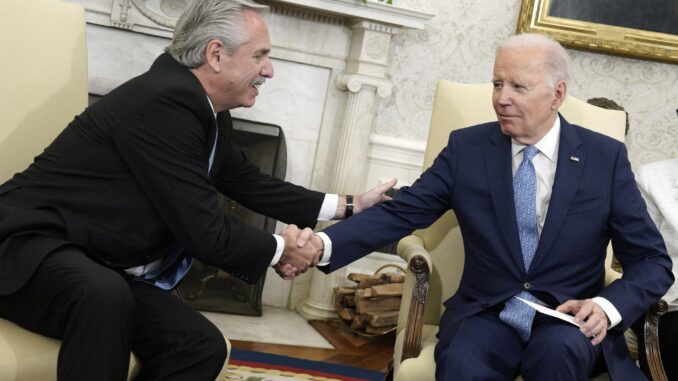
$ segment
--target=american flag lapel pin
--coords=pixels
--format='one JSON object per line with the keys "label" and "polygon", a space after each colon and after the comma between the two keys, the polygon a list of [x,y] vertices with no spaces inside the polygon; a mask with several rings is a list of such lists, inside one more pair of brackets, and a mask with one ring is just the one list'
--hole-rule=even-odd
{"label": "american flag lapel pin", "polygon": [[578,162],[580,161],[579,157],[575,156],[570,156],[570,158],[569,158],[571,161]]}

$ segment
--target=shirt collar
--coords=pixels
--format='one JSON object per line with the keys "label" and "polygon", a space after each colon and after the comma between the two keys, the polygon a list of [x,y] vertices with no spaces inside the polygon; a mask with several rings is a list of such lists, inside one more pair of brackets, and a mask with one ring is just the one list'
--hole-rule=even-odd
{"label": "shirt collar", "polygon": [[[561,122],[559,116],[557,116],[552,127],[543,138],[539,140],[535,145],[539,150],[543,154],[551,161],[556,162],[560,135]],[[523,144],[512,138],[512,157],[521,152],[526,145]]]}
{"label": "shirt collar", "polygon": [[214,116],[216,120],[217,114],[214,110],[214,108],[211,100],[208,95],[207,97],[208,101],[208,102],[214,115]]}

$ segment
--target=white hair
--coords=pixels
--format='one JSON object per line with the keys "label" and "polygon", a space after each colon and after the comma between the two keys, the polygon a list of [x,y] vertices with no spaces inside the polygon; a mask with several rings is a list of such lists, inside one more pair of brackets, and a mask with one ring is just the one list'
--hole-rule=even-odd
{"label": "white hair", "polygon": [[262,14],[267,11],[268,7],[249,0],[193,0],[182,13],[175,26],[172,42],[166,51],[181,64],[189,68],[196,68],[206,63],[205,51],[208,43],[215,39],[222,42],[229,54],[233,53],[236,49],[249,39],[245,26],[244,11],[249,10]]}
{"label": "white hair", "polygon": [[570,59],[565,49],[556,41],[546,36],[538,34],[519,34],[509,38],[497,47],[496,54],[506,50],[532,48],[542,48],[546,55],[546,65],[550,87],[554,87],[557,81],[562,81],[569,82],[571,76]]}

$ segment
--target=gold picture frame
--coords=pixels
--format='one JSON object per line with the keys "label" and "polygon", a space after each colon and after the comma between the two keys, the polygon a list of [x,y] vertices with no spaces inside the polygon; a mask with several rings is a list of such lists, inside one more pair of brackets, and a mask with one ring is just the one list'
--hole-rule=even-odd
{"label": "gold picture frame", "polygon": [[[638,14],[637,7],[642,3],[648,4],[648,1],[628,0],[522,0],[517,29],[517,33],[537,33],[550,36],[565,46],[577,49],[678,64],[678,31],[674,31],[678,26],[678,0],[664,0],[652,2],[650,8],[660,5],[671,9],[671,13],[666,13],[661,9],[653,9],[643,10],[643,14]],[[661,17],[645,17],[650,10]],[[623,8],[625,2],[634,8]],[[614,13],[615,9],[619,10],[617,14]]]}

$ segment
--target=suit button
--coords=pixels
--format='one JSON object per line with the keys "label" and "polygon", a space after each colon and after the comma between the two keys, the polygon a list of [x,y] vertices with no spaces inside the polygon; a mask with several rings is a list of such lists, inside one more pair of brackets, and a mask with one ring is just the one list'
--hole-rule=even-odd
{"label": "suit button", "polygon": [[523,289],[527,290],[531,289],[532,285],[528,282],[525,282],[523,285]]}
{"label": "suit button", "polygon": [[151,255],[146,255],[148,256],[144,256],[146,257],[144,258],[147,263],[149,263],[153,260],[152,259]]}

